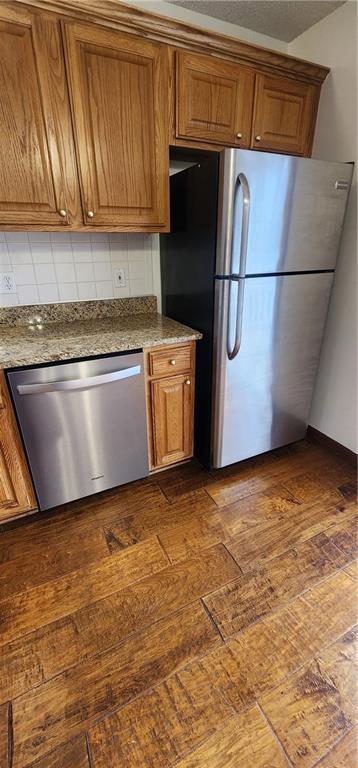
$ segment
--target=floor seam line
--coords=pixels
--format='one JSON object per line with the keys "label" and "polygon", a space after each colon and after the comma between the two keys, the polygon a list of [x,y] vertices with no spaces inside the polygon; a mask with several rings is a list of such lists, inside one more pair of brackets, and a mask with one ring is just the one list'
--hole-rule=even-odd
{"label": "floor seam line", "polygon": [[86,749],[88,760],[89,768],[94,768],[93,757],[92,759],[92,754],[89,737],[88,730],[84,731],[86,745]]}
{"label": "floor seam line", "polygon": [[[247,625],[234,634],[227,636],[225,643],[235,639],[248,629],[258,624],[269,616],[276,615],[281,610],[289,606],[297,600],[310,592],[310,591],[332,579],[339,573],[344,572],[349,578],[355,582],[357,580],[344,571],[345,569],[354,563],[356,559],[353,559],[330,574],[321,578],[311,586],[305,589],[285,602],[273,608],[267,613],[263,615],[253,622]],[[221,588],[214,590],[206,595],[204,596],[206,597],[220,590]],[[244,577],[247,573],[243,573]],[[232,581],[236,581],[235,577]],[[288,549],[284,552],[290,551]]]}
{"label": "floor seam line", "polygon": [[284,746],[278,736],[274,728],[273,727],[271,722],[260,705],[259,701],[256,701],[256,705],[274,738],[280,749],[287,761],[289,768],[294,768],[293,764]]}
{"label": "floor seam line", "polygon": [[14,741],[13,720],[13,716],[12,701],[8,701],[8,731],[7,738],[8,760],[8,764],[9,768],[12,768],[13,763],[14,747]]}
{"label": "floor seam line", "polygon": [[216,623],[214,619],[206,605],[202,596],[199,600],[202,606],[204,611],[208,617],[217,634],[218,634],[223,642],[224,645],[225,643],[225,639],[222,634],[220,629]]}
{"label": "floor seam line", "polygon": [[330,748],[319,757],[318,761],[314,763],[311,767],[312,768],[319,768],[319,766],[325,758],[331,754],[337,745],[339,745],[342,740],[350,733],[355,729],[357,729],[357,724],[352,724],[351,728],[344,733],[334,742]]}
{"label": "floor seam line", "polygon": [[155,537],[156,538],[161,549],[168,563],[168,565],[173,565],[173,564],[170,559],[169,555],[166,550],[162,541],[159,534],[156,534]]}

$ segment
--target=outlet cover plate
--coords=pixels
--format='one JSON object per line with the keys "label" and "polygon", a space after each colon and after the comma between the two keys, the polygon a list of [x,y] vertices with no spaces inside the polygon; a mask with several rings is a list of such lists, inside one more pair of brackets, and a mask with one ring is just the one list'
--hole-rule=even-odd
{"label": "outlet cover plate", "polygon": [[16,293],[15,277],[13,272],[2,272],[0,275],[0,294]]}
{"label": "outlet cover plate", "polygon": [[126,287],[127,283],[127,276],[125,268],[115,267],[113,269],[114,284],[116,288],[117,287],[121,288]]}

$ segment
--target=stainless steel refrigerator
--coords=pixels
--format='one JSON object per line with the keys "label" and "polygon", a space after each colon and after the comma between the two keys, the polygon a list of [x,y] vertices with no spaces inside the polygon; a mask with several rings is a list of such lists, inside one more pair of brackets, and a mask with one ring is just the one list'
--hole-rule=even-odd
{"label": "stainless steel refrigerator", "polygon": [[[352,164],[334,163],[254,151],[230,149],[220,153],[218,173],[200,181],[201,168],[206,166],[207,157],[197,158],[197,165],[179,175],[186,175],[186,203],[176,192],[171,204],[183,210],[178,231],[163,237],[162,273],[164,311],[189,324],[195,321],[195,312],[189,309],[201,298],[206,330],[200,327],[200,316],[196,325],[209,335],[210,353],[205,375],[210,378],[210,403],[206,403],[208,459],[212,466],[221,467],[301,439],[305,436],[313,390],[353,169]],[[212,192],[211,212],[216,188],[215,227],[212,215],[205,218],[212,235],[203,248],[195,219],[201,198],[206,208],[209,186]],[[199,404],[199,431],[203,429],[203,404]],[[205,221],[199,229],[204,237]],[[199,398],[203,390],[199,381]],[[174,254],[174,266],[169,263]]]}

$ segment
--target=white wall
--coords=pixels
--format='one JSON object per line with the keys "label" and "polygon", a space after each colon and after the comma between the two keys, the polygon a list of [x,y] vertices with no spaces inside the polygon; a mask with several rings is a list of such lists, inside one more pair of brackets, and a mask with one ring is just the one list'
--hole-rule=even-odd
{"label": "white wall", "polygon": [[238,38],[247,42],[286,53],[288,52],[288,43],[277,39],[222,20],[211,17],[207,15],[191,11],[185,8],[169,3],[164,0],[124,0],[126,5],[133,5],[151,12],[155,13],[175,19],[179,21],[229,36]]}
{"label": "white wall", "polygon": [[[160,276],[158,272],[159,256],[159,236],[128,233],[94,233],[0,232],[0,273],[13,273],[16,288],[13,293],[0,294],[0,306],[7,306],[64,301],[72,301],[145,295],[155,293],[160,301]],[[116,287],[114,277],[116,266],[124,270],[125,283],[124,287]]]}
{"label": "white wall", "polygon": [[[357,348],[356,343],[357,303],[357,237],[356,222],[357,200],[357,175],[355,171],[336,274],[310,419],[311,425],[357,453]],[[312,157],[323,159],[357,162],[357,101],[356,84],[357,70],[356,51],[357,6],[355,1],[349,1],[289,44],[290,54],[330,66],[332,70],[323,86]]]}

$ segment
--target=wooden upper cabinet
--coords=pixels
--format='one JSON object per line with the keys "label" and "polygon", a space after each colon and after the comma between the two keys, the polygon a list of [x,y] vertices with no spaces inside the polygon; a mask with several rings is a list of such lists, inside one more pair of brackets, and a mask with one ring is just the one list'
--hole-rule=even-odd
{"label": "wooden upper cabinet", "polygon": [[0,97],[1,101],[0,120],[0,225],[67,225],[75,221],[78,213],[77,173],[59,24],[55,18],[46,14],[39,15],[7,6],[0,6]]}
{"label": "wooden upper cabinet", "polygon": [[26,513],[37,508],[36,499],[15,418],[4,374],[0,370],[0,521],[9,519]]}
{"label": "wooden upper cabinet", "polygon": [[301,155],[310,155],[319,96],[319,87],[314,85],[287,78],[258,74],[256,78],[256,83],[254,113],[252,133],[252,148]]}
{"label": "wooden upper cabinet", "polygon": [[[84,10],[84,0],[73,4],[73,20],[41,9],[41,3],[0,2],[0,229],[60,229],[65,226],[80,230],[98,226],[110,230],[139,231],[169,231],[169,119],[173,143],[189,146],[232,146],[306,155],[310,154],[321,82],[327,73],[327,69],[225,39],[221,55],[232,55],[233,61],[220,57],[220,36],[215,37],[215,55],[197,53],[189,47],[207,41],[207,33],[196,31],[194,37],[185,29],[181,38],[176,24],[164,30],[161,18],[156,29],[153,20],[140,11],[142,36],[135,25],[138,11],[118,10],[132,25],[134,35],[100,25],[100,8],[95,23],[85,23],[75,16],[77,7]],[[169,42],[174,31],[188,49],[174,49]],[[259,66],[271,67],[272,75],[263,73]]]}
{"label": "wooden upper cabinet", "polygon": [[137,230],[167,229],[169,213],[169,160],[167,119],[168,106],[165,92],[168,76],[166,46],[114,32],[95,25],[64,22],[63,26],[78,156],[83,207],[86,224],[114,226]]}
{"label": "wooden upper cabinet", "polygon": [[186,52],[176,52],[176,134],[178,138],[186,138],[232,146],[249,147],[250,143],[255,74],[252,70],[214,57]]}

